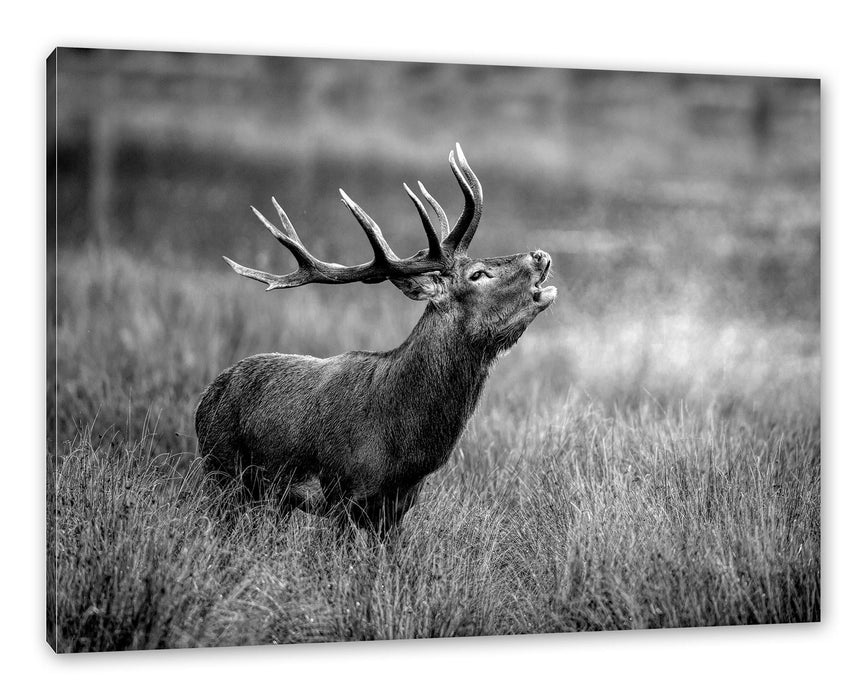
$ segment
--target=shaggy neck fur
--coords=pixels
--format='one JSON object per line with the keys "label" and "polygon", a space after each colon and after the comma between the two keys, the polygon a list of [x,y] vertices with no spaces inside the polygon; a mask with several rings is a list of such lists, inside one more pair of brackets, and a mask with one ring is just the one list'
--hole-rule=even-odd
{"label": "shaggy neck fur", "polygon": [[403,440],[414,441],[416,458],[435,470],[446,460],[476,405],[488,373],[491,362],[484,352],[472,348],[455,314],[438,309],[431,302],[405,342],[387,354],[386,374],[380,395],[386,397],[391,409],[402,406],[406,407],[398,417]]}

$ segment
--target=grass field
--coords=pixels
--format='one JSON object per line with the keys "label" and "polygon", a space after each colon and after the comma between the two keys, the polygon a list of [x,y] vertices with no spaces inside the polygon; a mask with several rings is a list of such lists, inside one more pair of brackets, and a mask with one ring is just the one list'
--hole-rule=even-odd
{"label": "grass field", "polygon": [[[59,651],[77,651],[818,621],[821,609],[820,176],[817,84],[652,75],[399,67],[382,74],[360,62],[346,75],[324,62],[322,87],[301,69],[312,95],[306,103],[247,107],[229,95],[217,110],[205,104],[161,141],[158,126],[175,112],[133,105],[138,132],[117,141],[102,237],[89,229],[87,144],[69,136],[59,155],[57,275],[49,324],[48,469],[48,637]],[[419,249],[424,235],[398,184],[419,176],[453,213],[460,197],[444,159],[456,133],[485,188],[485,215],[472,249],[479,257],[542,248],[552,254],[558,299],[495,366],[478,408],[447,465],[430,478],[396,541],[386,548],[360,534],[340,536],[329,523],[300,513],[282,521],[268,504],[243,506],[230,524],[213,519],[217,494],[202,482],[191,418],[200,393],[221,369],[248,355],[273,351],[328,356],[355,349],[386,350],[403,341],[422,311],[389,285],[314,287],[272,293],[229,272],[219,255],[279,273],[291,269],[286,256],[246,209],[276,194],[314,254],[347,264],[370,257],[362,234],[336,202],[340,185],[374,216],[401,255]],[[768,85],[775,107],[767,117],[757,96]],[[362,89],[372,79],[381,100]]]}
{"label": "grass field", "polygon": [[[597,317],[578,314],[565,302],[539,318],[512,352],[498,362],[481,405],[448,465],[430,480],[395,546],[386,550],[362,537],[338,538],[328,523],[301,513],[283,522],[268,506],[248,507],[231,528],[212,522],[213,492],[201,488],[190,421],[198,392],[226,361],[268,347],[318,352],[352,343],[386,346],[408,331],[420,309],[391,290],[359,299],[354,309],[335,315],[325,292],[310,289],[302,306],[282,297],[265,304],[259,287],[229,278],[216,282],[191,269],[165,271],[120,252],[93,252],[68,258],[59,281],[70,312],[57,329],[62,382],[56,423],[65,441],[50,466],[56,470],[55,516],[56,574],[48,609],[57,612],[57,647],[67,651],[809,621],[820,619],[820,484],[819,343],[813,324],[801,322],[709,321],[686,311],[640,317],[626,311]],[[385,324],[377,340],[365,320],[373,315]]]}

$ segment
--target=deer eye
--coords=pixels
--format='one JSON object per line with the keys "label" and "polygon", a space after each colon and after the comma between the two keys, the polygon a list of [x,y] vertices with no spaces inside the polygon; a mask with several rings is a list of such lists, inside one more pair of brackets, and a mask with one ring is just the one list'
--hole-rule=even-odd
{"label": "deer eye", "polygon": [[470,281],[477,281],[484,276],[489,277],[491,276],[483,269],[479,269],[473,273],[469,276]]}

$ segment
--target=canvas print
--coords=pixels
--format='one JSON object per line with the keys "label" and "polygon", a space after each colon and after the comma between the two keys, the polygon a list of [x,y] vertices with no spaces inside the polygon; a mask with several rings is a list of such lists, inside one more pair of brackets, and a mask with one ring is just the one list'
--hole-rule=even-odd
{"label": "canvas print", "polygon": [[814,622],[820,620],[820,81],[804,79],[59,48],[47,62],[47,639],[58,653]]}

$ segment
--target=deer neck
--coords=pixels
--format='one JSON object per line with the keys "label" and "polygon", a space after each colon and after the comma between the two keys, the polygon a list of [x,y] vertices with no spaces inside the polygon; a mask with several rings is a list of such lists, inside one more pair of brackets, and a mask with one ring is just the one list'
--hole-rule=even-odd
{"label": "deer neck", "polygon": [[456,440],[475,407],[488,374],[491,362],[486,356],[470,346],[458,318],[453,314],[438,309],[429,303],[423,315],[405,342],[391,353],[391,363],[389,374],[393,391],[410,399],[414,415],[424,416],[436,425],[436,432]]}

